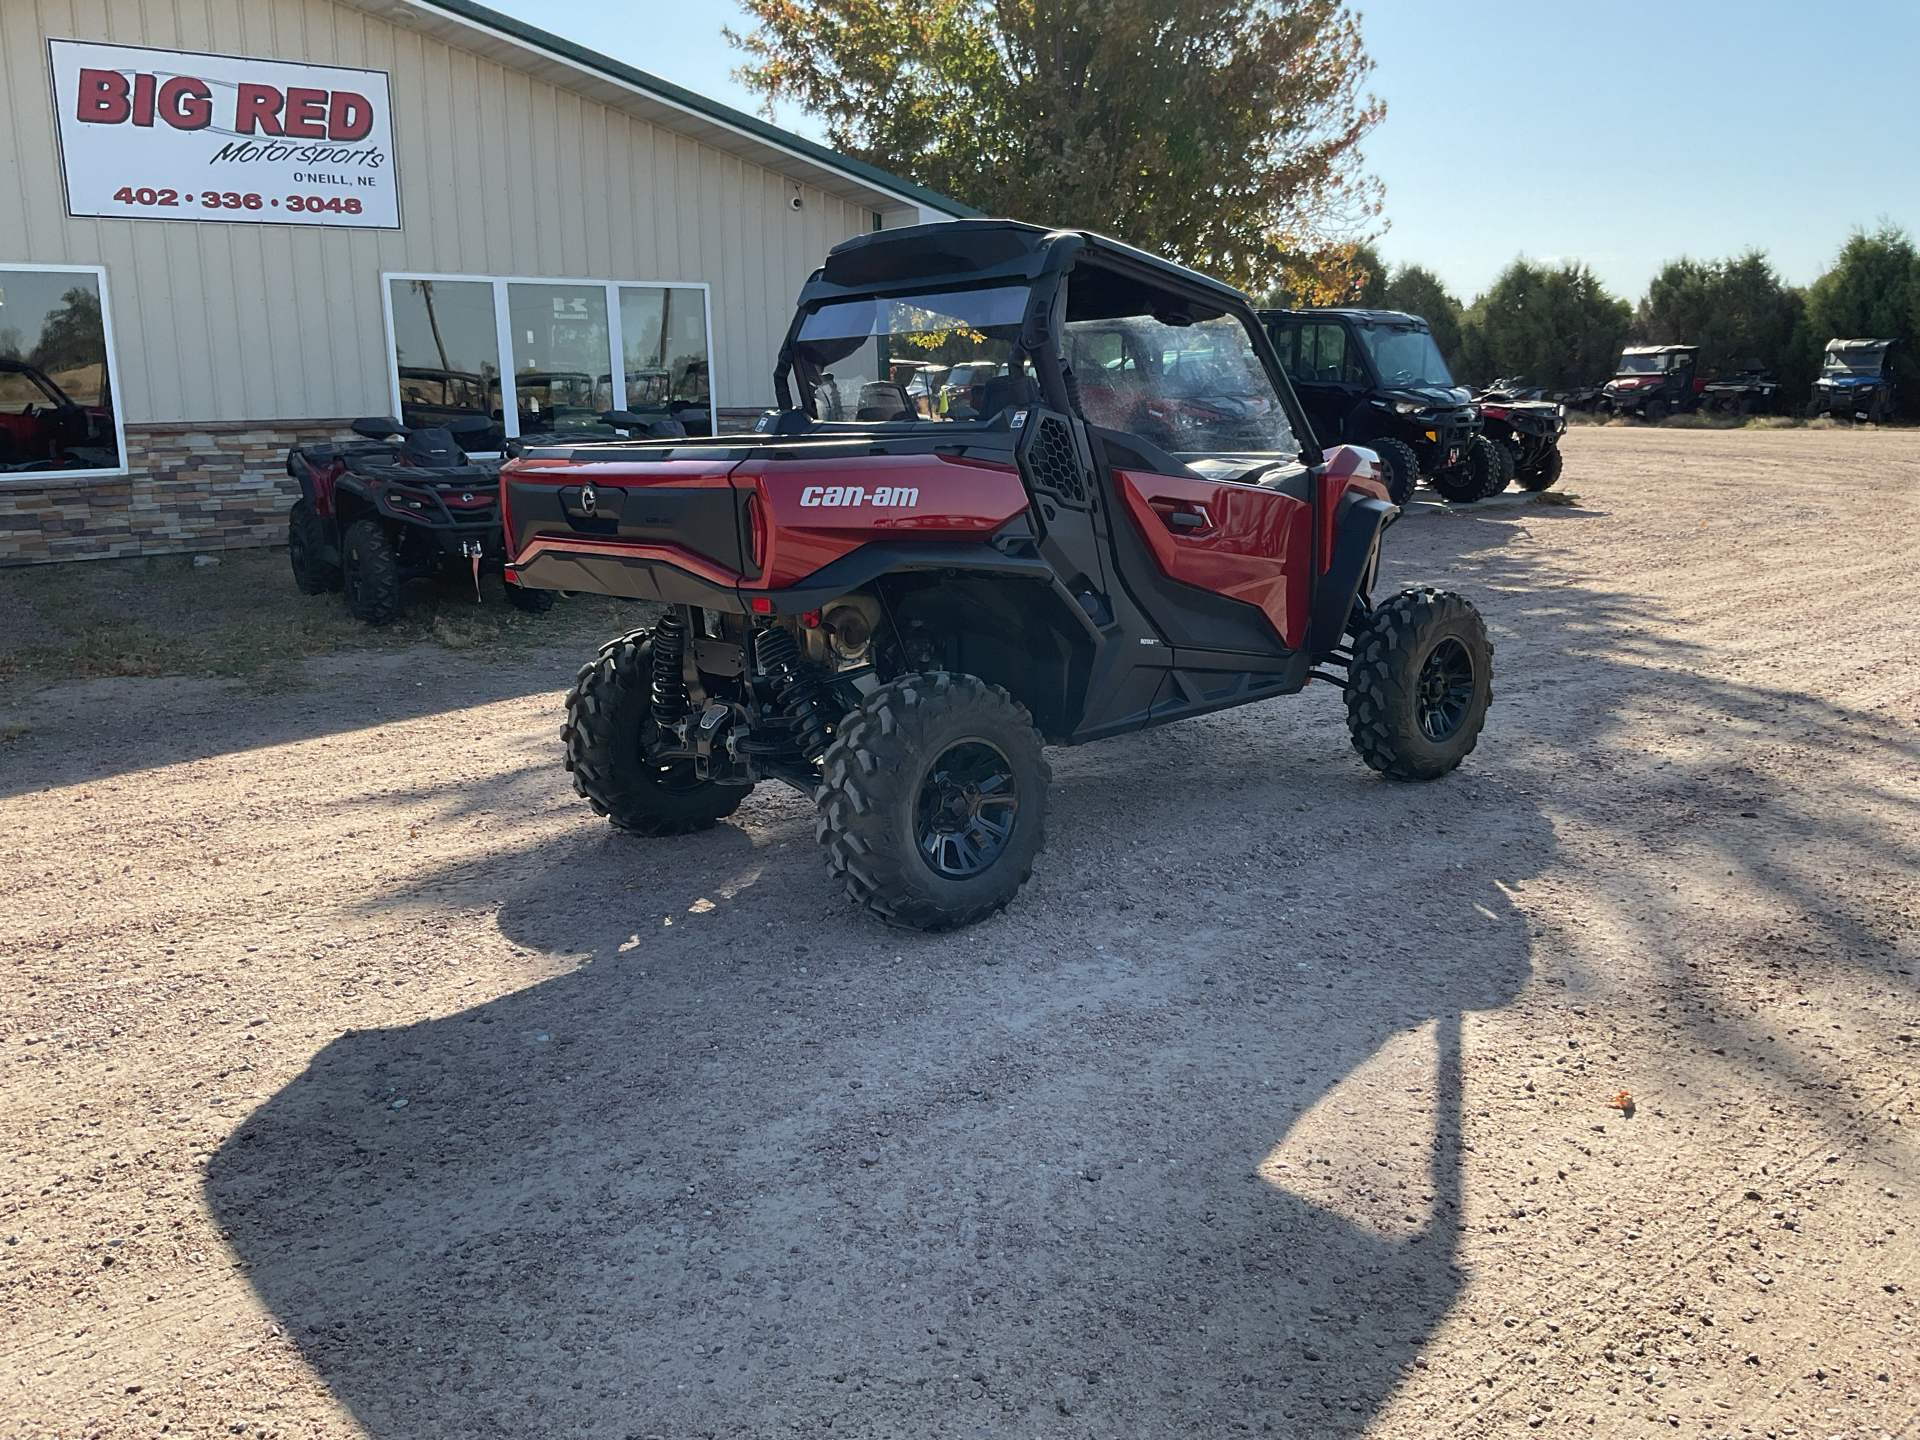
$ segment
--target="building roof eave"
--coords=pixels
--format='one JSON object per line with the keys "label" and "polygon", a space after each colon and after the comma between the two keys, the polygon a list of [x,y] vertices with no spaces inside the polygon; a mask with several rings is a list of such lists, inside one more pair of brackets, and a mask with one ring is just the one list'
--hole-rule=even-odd
{"label": "building roof eave", "polygon": [[493,52],[490,57],[505,60],[511,51],[519,67],[547,71],[551,80],[571,73],[569,88],[597,91],[612,104],[616,93],[629,99],[621,107],[820,189],[882,209],[913,209],[922,217],[975,218],[982,213],[917,183],[837,152],[688,89],[469,0],[353,0],[361,8],[412,28],[451,37],[457,32],[466,48]]}

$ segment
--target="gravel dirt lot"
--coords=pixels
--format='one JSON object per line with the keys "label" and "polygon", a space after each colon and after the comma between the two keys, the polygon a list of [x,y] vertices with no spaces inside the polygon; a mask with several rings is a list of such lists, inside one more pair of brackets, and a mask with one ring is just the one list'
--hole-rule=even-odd
{"label": "gravel dirt lot", "polygon": [[371,651],[311,660],[309,689],[259,695],[228,679],[104,678],[0,693],[0,1434],[72,1437],[978,1437],[1655,1435],[1920,1436],[1920,1083],[1920,628],[1920,433],[1587,429],[1569,436],[1566,488],[1581,502],[1416,514],[1391,533],[1388,584],[1439,583],[1479,602],[1498,643],[1495,708],[1476,754],[1445,782],[1392,785],[1357,763],[1331,688],[1076,751],[1056,752],[1050,848],[1006,915],[946,938],[886,930],[829,888],[800,797],[766,786],[712,833],[673,842],[617,837],[573,796],[559,764],[560,695],[581,655],[556,649]]}

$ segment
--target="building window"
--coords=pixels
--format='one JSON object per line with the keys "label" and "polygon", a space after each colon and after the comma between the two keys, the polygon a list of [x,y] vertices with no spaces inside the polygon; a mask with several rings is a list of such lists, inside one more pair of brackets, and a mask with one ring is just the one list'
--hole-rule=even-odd
{"label": "building window", "polygon": [[386,276],[395,404],[399,418],[409,426],[439,424],[461,415],[484,414],[496,424],[498,438],[535,437],[596,425],[601,414],[617,409],[681,421],[690,434],[712,434],[716,421],[710,380],[709,293],[705,285],[626,284],[621,282],[442,276],[390,275]]}
{"label": "building window", "polygon": [[702,411],[711,409],[705,290],[680,287],[620,286],[620,312],[625,362],[626,409],[640,414],[665,409],[677,417],[690,409]]}
{"label": "building window", "polygon": [[[399,417],[409,427],[429,428],[467,415],[484,415],[499,425],[501,417],[501,370],[493,285],[485,281],[394,279],[389,284]],[[495,438],[504,439],[504,427]]]}
{"label": "building window", "polygon": [[0,265],[0,486],[44,485],[50,477],[75,478],[104,473],[125,473],[124,440],[118,408],[104,270],[97,267]]}

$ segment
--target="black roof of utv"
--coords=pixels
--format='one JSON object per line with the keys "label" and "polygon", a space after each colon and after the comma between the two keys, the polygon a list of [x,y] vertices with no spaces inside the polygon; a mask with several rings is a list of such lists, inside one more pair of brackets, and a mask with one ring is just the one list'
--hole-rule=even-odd
{"label": "black roof of utv", "polygon": [[1295,308],[1263,309],[1259,313],[1263,319],[1274,317],[1314,317],[1337,316],[1350,318],[1369,326],[1430,329],[1429,322],[1423,317],[1406,312],[1395,312],[1357,307],[1297,307]]}
{"label": "black roof of utv", "polygon": [[858,235],[832,248],[824,265],[809,278],[798,299],[802,311],[823,300],[924,289],[929,282],[971,287],[995,282],[1028,283],[1044,275],[1069,269],[1082,256],[1097,260],[1097,269],[1076,277],[1070,299],[1071,319],[1097,319],[1159,311],[1165,303],[1143,302],[1142,291],[1177,290],[1192,303],[1182,309],[1187,320],[1213,319],[1231,309],[1252,308],[1244,293],[1202,274],[1104,236],[1080,230],[1052,230],[1012,220],[980,219],[930,224]]}

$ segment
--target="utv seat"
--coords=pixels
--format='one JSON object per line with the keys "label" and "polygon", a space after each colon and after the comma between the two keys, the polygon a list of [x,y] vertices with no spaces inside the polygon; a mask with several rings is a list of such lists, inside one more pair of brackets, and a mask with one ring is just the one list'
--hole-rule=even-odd
{"label": "utv seat", "polygon": [[1034,385],[1023,375],[996,377],[980,387],[980,400],[975,408],[981,417],[990,418],[1008,410],[1019,408],[1030,408],[1035,404]]}
{"label": "utv seat", "polygon": [[917,419],[918,415],[904,387],[890,382],[870,382],[862,386],[855,418],[859,421],[896,421]]}

